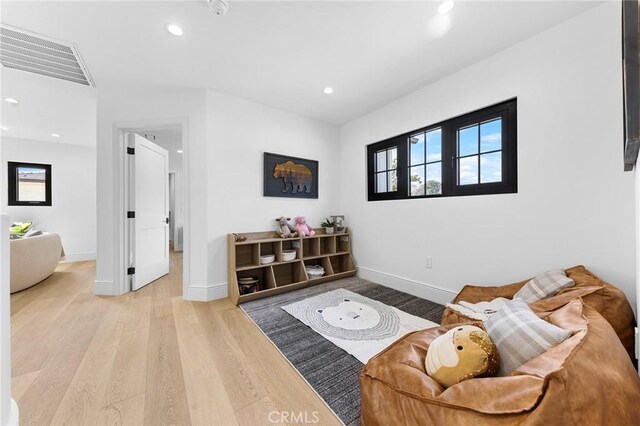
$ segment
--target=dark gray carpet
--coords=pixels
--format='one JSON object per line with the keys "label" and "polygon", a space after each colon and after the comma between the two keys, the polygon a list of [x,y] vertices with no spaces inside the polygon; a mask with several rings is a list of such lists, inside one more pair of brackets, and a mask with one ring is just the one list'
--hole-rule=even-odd
{"label": "dark gray carpet", "polygon": [[344,423],[350,426],[359,424],[361,399],[358,378],[363,366],[357,359],[333,344],[287,313],[279,307],[334,289],[344,288],[422,318],[439,323],[445,306],[355,277],[352,277],[242,304],[241,307],[279,349],[314,389],[327,403]]}

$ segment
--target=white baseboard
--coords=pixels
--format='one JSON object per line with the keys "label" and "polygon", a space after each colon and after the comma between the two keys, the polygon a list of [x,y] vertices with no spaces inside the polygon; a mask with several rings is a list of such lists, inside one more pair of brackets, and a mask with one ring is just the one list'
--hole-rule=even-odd
{"label": "white baseboard", "polygon": [[430,284],[420,282],[368,268],[362,266],[358,266],[358,276],[362,278],[406,293],[442,304],[450,303],[459,292],[441,288]]}
{"label": "white baseboard", "polygon": [[10,402],[10,408],[9,415],[7,421],[7,426],[19,426],[19,408],[15,400],[12,398]]}
{"label": "white baseboard", "polygon": [[[184,300],[196,301],[200,301],[204,302],[228,297],[228,288],[227,283],[220,283],[207,286],[191,286],[187,288],[183,296]],[[115,290],[114,281],[94,281],[94,294],[101,296],[117,296],[122,294],[120,292]]]}
{"label": "white baseboard", "polygon": [[197,301],[202,301],[204,302],[228,297],[228,287],[227,283],[221,283],[217,284],[211,284],[207,286],[191,286],[187,287],[184,295],[183,296],[184,300]]}
{"label": "white baseboard", "polygon": [[92,260],[96,260],[97,258],[97,253],[95,252],[87,252],[83,253],[77,253],[65,254],[65,260],[60,263],[68,263],[84,261]]}
{"label": "white baseboard", "polygon": [[115,285],[113,281],[94,281],[94,294],[100,296],[116,296],[121,294],[115,290]]}

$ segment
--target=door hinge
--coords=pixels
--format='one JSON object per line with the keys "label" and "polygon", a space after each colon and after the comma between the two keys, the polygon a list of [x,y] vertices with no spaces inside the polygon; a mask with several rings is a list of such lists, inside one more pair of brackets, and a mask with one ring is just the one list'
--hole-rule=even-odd
{"label": "door hinge", "polygon": [[170,223],[170,219],[168,217],[165,219],[165,223],[168,224]]}
{"label": "door hinge", "polygon": [[131,147],[127,147],[127,154],[132,155],[136,154],[135,153],[135,148]]}
{"label": "door hinge", "polygon": [[129,267],[127,270],[127,275],[134,275],[135,273],[135,267]]}
{"label": "door hinge", "polygon": [[127,211],[127,218],[135,218],[135,211]]}

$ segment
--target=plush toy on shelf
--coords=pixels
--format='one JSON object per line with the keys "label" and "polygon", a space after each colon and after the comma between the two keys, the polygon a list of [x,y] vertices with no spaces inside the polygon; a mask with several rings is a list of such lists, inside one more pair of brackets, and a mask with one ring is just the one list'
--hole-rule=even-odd
{"label": "plush toy on shelf", "polygon": [[315,235],[315,232],[312,227],[307,224],[306,225],[306,220],[304,216],[300,216],[295,218],[295,222],[296,224],[295,226],[298,231],[300,236],[304,237],[307,236],[311,236]]}
{"label": "plush toy on shelf", "polygon": [[290,224],[287,222],[292,219],[282,216],[274,220],[278,223],[276,232],[280,237],[284,239],[289,238],[296,238],[298,235],[298,231]]}

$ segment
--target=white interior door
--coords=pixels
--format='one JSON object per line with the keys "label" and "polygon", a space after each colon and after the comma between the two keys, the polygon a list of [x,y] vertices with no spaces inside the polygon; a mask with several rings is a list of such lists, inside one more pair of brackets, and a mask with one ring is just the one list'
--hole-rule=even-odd
{"label": "white interior door", "polygon": [[169,274],[169,228],[168,219],[169,213],[168,151],[136,134],[130,134],[133,141],[129,146],[134,146],[133,164],[132,205],[135,216],[134,222],[133,261],[135,272],[133,276],[132,289],[136,290],[164,275]]}

